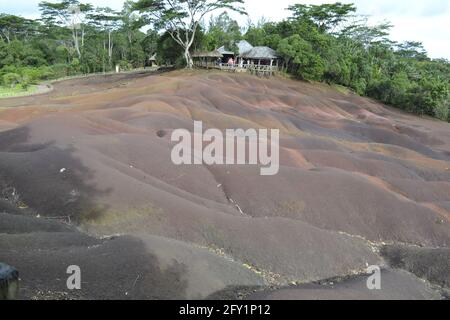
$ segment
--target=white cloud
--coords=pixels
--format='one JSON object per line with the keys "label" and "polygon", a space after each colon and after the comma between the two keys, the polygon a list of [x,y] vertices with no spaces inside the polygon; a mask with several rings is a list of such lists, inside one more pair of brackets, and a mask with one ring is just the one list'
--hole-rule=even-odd
{"label": "white cloud", "polygon": [[[394,26],[392,30],[392,39],[398,41],[414,40],[423,42],[431,57],[435,58],[442,57],[450,59],[450,0],[434,0],[430,1],[416,0],[340,0],[346,3],[354,2],[358,8],[358,13],[372,16],[370,22],[389,20]],[[246,0],[246,7],[250,17],[254,22],[263,16],[272,21],[278,21],[287,17],[290,13],[285,9],[290,5],[296,3],[317,4],[338,2],[337,0]],[[22,15],[31,18],[39,17],[38,4],[41,0],[0,0],[0,12]],[[118,10],[122,7],[124,0],[84,0],[96,6],[108,6]],[[235,16],[244,25],[248,18]]]}

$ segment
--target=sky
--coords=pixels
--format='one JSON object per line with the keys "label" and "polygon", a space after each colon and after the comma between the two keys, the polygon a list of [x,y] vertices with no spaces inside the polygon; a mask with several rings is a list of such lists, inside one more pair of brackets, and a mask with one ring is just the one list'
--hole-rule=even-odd
{"label": "sky", "polygon": [[[387,20],[394,26],[391,32],[391,39],[399,42],[408,41],[421,41],[431,58],[445,58],[450,60],[450,0],[339,0],[346,3],[354,2],[358,8],[358,13],[369,16],[369,23],[374,24]],[[290,5],[297,3],[312,4],[334,3],[338,0],[245,0],[245,6],[250,17],[232,16],[245,26],[248,18],[256,22],[262,17],[270,21],[279,21],[288,17],[290,13],[285,9]],[[5,13],[19,15],[29,18],[39,18],[38,4],[41,0],[0,0],[0,13]],[[96,6],[108,6],[117,10],[121,9],[124,0],[84,0]],[[49,1],[58,2],[53,0]]]}

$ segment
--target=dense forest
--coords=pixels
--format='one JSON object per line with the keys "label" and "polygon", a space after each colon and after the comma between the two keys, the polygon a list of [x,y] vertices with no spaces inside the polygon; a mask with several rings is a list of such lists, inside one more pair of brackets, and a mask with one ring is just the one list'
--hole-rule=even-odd
{"label": "dense forest", "polygon": [[[367,18],[356,15],[356,6],[350,4],[296,5],[289,7],[290,17],[280,22],[261,21],[254,23],[249,21],[246,26],[241,26],[225,12],[210,18],[208,22],[198,21],[186,29],[169,23],[157,23],[149,17],[148,1],[125,1],[122,11],[115,11],[109,8],[98,8],[72,0],[65,0],[58,3],[40,2],[41,19],[31,20],[7,14],[0,14],[0,85],[4,88],[20,88],[24,89],[43,80],[81,74],[113,71],[118,64],[124,70],[144,67],[155,53],[159,64],[173,64],[179,67],[189,66],[189,58],[186,54],[186,48],[178,39],[192,37],[187,50],[213,50],[225,44],[229,50],[236,50],[235,41],[245,39],[255,46],[268,46],[276,50],[283,58],[283,72],[304,80],[325,82],[346,87],[361,95],[368,96],[408,111],[450,121],[450,62],[444,59],[430,59],[421,43],[412,41],[399,44],[389,39],[390,23],[384,23],[374,26],[368,25]],[[223,0],[223,5],[214,9],[235,9],[231,2],[241,2]],[[184,18],[183,13],[170,13],[177,19]],[[244,14],[243,10],[233,10]]]}

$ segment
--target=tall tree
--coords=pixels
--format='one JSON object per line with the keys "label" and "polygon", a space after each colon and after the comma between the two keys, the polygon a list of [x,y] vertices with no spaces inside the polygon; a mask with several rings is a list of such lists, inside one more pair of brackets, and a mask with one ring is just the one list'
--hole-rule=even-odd
{"label": "tall tree", "polygon": [[94,9],[92,5],[80,3],[78,0],[64,0],[58,3],[54,3],[45,1],[40,3],[39,6],[43,20],[50,25],[56,25],[61,27],[70,28],[72,35],[73,45],[80,60],[82,57],[82,50],[84,46],[85,32],[85,16]]}
{"label": "tall tree", "polygon": [[134,12],[134,2],[130,0],[126,0],[124,4],[123,8],[120,14],[122,23],[122,28],[126,35],[128,46],[128,55],[130,60],[134,59],[133,58],[133,42],[135,38],[136,31],[145,25],[144,19]]}
{"label": "tall tree", "polygon": [[224,12],[217,17],[212,16],[209,22],[209,26],[205,35],[204,43],[206,50],[213,50],[218,48],[223,45],[229,50],[232,50],[235,45],[236,41],[240,40],[242,36],[241,33],[241,29],[237,21],[233,20],[225,10]]}
{"label": "tall tree", "polygon": [[427,53],[422,43],[421,42],[411,41],[407,41],[403,43],[402,43],[397,46],[397,50],[396,53],[401,56],[407,58],[411,58],[423,61],[428,60]]}
{"label": "tall tree", "polygon": [[4,40],[9,44],[14,39],[18,39],[19,37],[26,36],[31,29],[35,23],[27,19],[17,16],[4,14],[0,14],[0,38]]}
{"label": "tall tree", "polygon": [[242,6],[244,0],[140,0],[136,3],[134,8],[142,13],[144,13],[149,22],[153,24],[158,29],[162,29],[168,32],[175,42],[183,48],[187,68],[193,68],[193,63],[190,50],[194,42],[199,25],[205,16],[210,13],[219,9],[228,9],[242,14],[246,14]]}
{"label": "tall tree", "polygon": [[306,20],[316,25],[321,32],[331,32],[343,22],[350,18],[352,14],[356,12],[356,8],[354,4],[343,4],[338,2],[332,4],[312,5],[296,4],[289,7],[288,9],[293,12],[294,19],[301,20]]}
{"label": "tall tree", "polygon": [[96,8],[95,13],[88,15],[88,18],[93,21],[93,23],[102,29],[106,35],[107,39],[108,40],[104,40],[104,49],[107,45],[108,60],[110,69],[112,65],[112,60],[114,44],[113,33],[115,31],[119,28],[120,21],[121,17],[118,13],[110,8],[106,7],[99,7],[101,8]]}

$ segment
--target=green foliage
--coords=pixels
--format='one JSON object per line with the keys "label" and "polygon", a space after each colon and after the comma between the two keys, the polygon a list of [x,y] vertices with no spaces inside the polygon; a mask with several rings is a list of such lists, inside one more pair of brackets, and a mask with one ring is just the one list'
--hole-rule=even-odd
{"label": "green foliage", "polygon": [[227,13],[223,12],[217,17],[211,17],[209,24],[208,31],[205,35],[203,39],[203,46],[205,50],[211,51],[223,46],[232,51],[237,51],[237,47],[235,47],[235,42],[240,41],[242,36],[239,25],[235,20],[231,19]]}
{"label": "green foliage", "polygon": [[280,41],[278,48],[278,52],[284,56],[288,63],[293,64],[295,67],[291,69],[294,73],[304,79],[313,80],[321,80],[323,76],[325,68],[324,62],[314,49],[311,43],[303,39],[298,35],[296,34]]}
{"label": "green foliage", "polygon": [[60,64],[55,64],[50,67],[51,71],[52,75],[53,73],[53,78],[63,78],[69,76],[71,73],[70,66],[66,64],[62,63],[58,63]]}
{"label": "green foliage", "polygon": [[276,49],[284,60],[284,70],[302,79],[321,81],[350,88],[359,94],[375,98],[383,102],[408,111],[423,115],[429,115],[444,120],[449,120],[450,62],[443,59],[430,60],[421,43],[410,41],[400,44],[392,42],[388,38],[391,25],[387,23],[369,27],[364,19],[354,20],[354,14],[356,9],[353,5],[337,4],[309,5],[298,4],[290,7],[293,15],[290,19],[277,23],[261,22],[256,25],[250,25],[244,38],[255,45],[266,45]]}
{"label": "green foliage", "polygon": [[435,116],[439,119],[450,122],[450,100],[448,97],[445,101],[439,102],[435,108]]}
{"label": "green foliage", "polygon": [[237,12],[242,14],[246,14],[242,6],[244,0],[197,0],[193,1],[179,0],[139,0],[134,4],[134,8],[144,14],[145,19],[158,30],[163,30],[170,35],[173,40],[182,48],[187,68],[193,68],[193,61],[190,52],[200,27],[203,18],[208,14],[221,9],[226,9]]}
{"label": "green foliage", "polygon": [[343,4],[339,2],[333,4],[313,5],[296,4],[289,7],[289,10],[293,12],[293,20],[304,21],[314,24],[320,32],[324,32],[332,30],[338,26],[341,23],[347,20],[351,15],[351,14],[356,12],[356,8],[354,4]]}
{"label": "green foliage", "polygon": [[14,87],[19,84],[21,80],[21,76],[19,74],[15,73],[6,73],[2,78],[2,82],[4,86]]}

